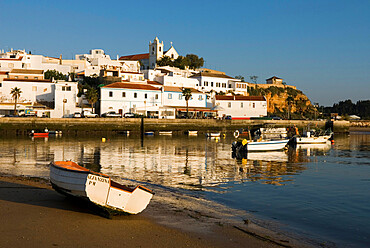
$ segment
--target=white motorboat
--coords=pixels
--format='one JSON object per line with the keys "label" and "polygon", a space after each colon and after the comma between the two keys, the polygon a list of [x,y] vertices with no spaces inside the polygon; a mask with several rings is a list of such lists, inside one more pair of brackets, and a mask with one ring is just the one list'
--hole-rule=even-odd
{"label": "white motorboat", "polygon": [[331,131],[327,132],[326,132],[322,135],[312,135],[310,131],[306,132],[303,137],[296,137],[296,140],[297,144],[316,144],[325,143],[331,138],[333,134]]}
{"label": "white motorboat", "polygon": [[289,141],[289,139],[284,139],[280,140],[270,140],[252,141],[248,141],[247,144],[247,150],[248,152],[259,151],[270,151],[283,150]]}
{"label": "white motorboat", "polygon": [[198,135],[198,131],[192,131],[190,130],[187,132],[189,136],[197,136]]}
{"label": "white motorboat", "polygon": [[142,186],[138,186],[133,189],[115,182],[107,175],[91,171],[71,161],[58,161],[50,163],[50,179],[52,186],[57,192],[91,201],[92,202],[109,210],[121,211],[131,214],[136,214],[142,212],[148,205],[153,195],[152,191]]}

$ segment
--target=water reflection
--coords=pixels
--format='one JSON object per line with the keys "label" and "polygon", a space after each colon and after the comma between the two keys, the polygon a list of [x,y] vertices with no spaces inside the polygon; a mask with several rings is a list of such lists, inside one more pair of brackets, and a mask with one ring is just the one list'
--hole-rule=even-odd
{"label": "water reflection", "polygon": [[[292,181],[291,175],[297,174],[306,169],[303,163],[308,162],[311,153],[303,153],[299,150],[256,153],[249,153],[247,158],[240,161],[231,158],[231,146],[232,140],[226,139],[212,140],[201,137],[152,137],[141,143],[139,138],[131,137],[117,137],[108,139],[107,142],[102,142],[100,138],[91,138],[51,137],[47,139],[31,139],[26,137],[22,138],[2,139],[0,145],[0,155],[1,171],[10,174],[48,177],[48,167],[49,161],[66,160],[75,161],[92,170],[105,173],[117,178],[126,178],[139,181],[145,181],[162,185],[192,189],[208,189],[229,181],[260,181],[267,184],[283,185]],[[316,148],[310,148],[311,152]]]}

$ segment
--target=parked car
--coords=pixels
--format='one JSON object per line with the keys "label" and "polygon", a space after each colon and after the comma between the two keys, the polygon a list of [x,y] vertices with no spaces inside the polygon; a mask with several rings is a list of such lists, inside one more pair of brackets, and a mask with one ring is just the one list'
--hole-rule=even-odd
{"label": "parked car", "polygon": [[18,112],[18,116],[23,117],[35,117],[37,116],[37,112],[32,110],[33,109],[27,109],[23,110],[19,110]]}
{"label": "parked car", "polygon": [[105,117],[114,118],[118,118],[122,117],[120,114],[113,111],[109,111],[109,112],[104,113],[100,116]]}
{"label": "parked car", "polygon": [[124,118],[134,118],[135,116],[135,114],[131,113],[125,113],[124,116]]}
{"label": "parked car", "polygon": [[99,117],[97,114],[93,113],[89,110],[84,110],[82,113],[82,117],[87,118],[95,118]]}
{"label": "parked car", "polygon": [[73,114],[73,118],[81,118],[82,116],[80,112],[76,112]]}
{"label": "parked car", "polygon": [[232,116],[231,115],[227,115],[223,118],[226,120],[232,120]]}

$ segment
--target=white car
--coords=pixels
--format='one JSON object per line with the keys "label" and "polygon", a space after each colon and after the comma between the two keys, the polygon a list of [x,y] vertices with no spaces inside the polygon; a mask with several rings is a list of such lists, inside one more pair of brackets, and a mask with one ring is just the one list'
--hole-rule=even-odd
{"label": "white car", "polygon": [[82,113],[82,117],[87,118],[95,118],[99,117],[97,114],[93,113],[92,112],[88,110],[84,110]]}

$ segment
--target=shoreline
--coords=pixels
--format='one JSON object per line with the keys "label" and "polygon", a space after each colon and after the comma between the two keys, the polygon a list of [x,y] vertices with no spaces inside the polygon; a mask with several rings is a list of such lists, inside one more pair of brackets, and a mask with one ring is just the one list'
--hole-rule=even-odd
{"label": "shoreline", "polygon": [[[312,245],[305,242],[262,227],[255,223],[252,219],[237,220],[231,216],[238,210],[228,210],[219,204],[210,202],[203,199],[189,200],[190,196],[179,194],[159,187],[155,189],[156,194],[146,209],[138,215],[122,216],[114,216],[112,220],[106,219],[92,212],[85,206],[81,206],[52,190],[49,181],[45,179],[16,176],[0,174],[0,212],[4,221],[0,229],[3,234],[0,238],[0,244],[18,247],[28,244],[42,244],[39,246],[72,246],[76,247],[97,246],[122,247],[123,243],[130,247],[231,247],[311,247]],[[47,230],[52,227],[56,229],[51,232],[50,237],[40,236],[40,230]],[[86,238],[69,237],[80,233],[94,235],[93,239]],[[126,239],[127,234],[132,239]],[[72,228],[74,235],[70,234]]]}

